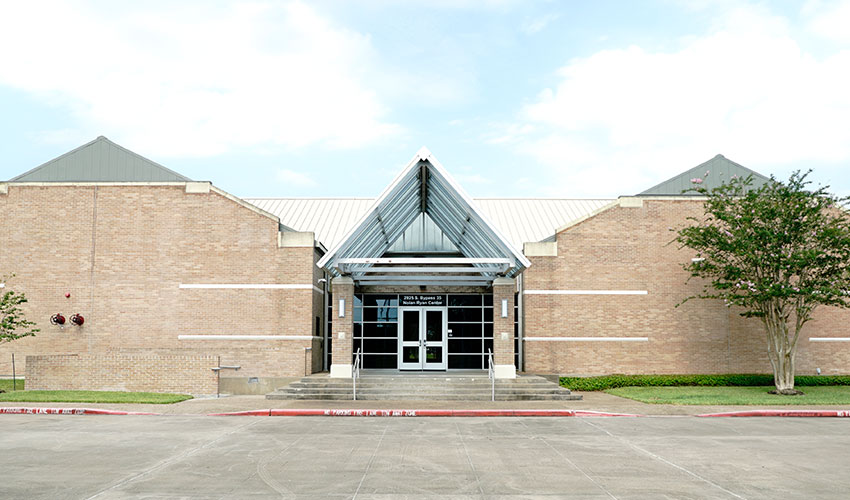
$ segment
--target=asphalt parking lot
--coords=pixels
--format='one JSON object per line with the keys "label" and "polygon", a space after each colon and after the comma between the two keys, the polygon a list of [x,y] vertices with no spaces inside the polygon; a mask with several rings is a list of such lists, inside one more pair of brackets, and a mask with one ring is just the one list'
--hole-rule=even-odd
{"label": "asphalt parking lot", "polygon": [[728,418],[657,417],[643,418],[442,418],[120,416],[0,415],[0,471],[0,498],[469,498],[755,498],[847,498],[850,487],[847,461],[850,456],[850,420],[822,418]]}

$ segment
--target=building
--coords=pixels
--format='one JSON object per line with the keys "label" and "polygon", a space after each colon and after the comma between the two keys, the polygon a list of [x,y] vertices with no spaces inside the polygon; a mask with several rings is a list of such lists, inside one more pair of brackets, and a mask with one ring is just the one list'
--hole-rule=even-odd
{"label": "building", "polygon": [[[11,373],[10,352],[26,362],[27,387],[181,391],[204,395],[215,392],[214,366],[240,366],[224,374],[232,391],[269,390],[291,377],[327,370],[334,377],[350,377],[354,358],[360,356],[364,368],[408,370],[487,369],[491,351],[496,377],[512,378],[519,371],[556,374],[770,372],[760,323],[742,318],[718,302],[694,301],[674,307],[698,289],[680,266],[694,256],[670,243],[673,229],[701,211],[702,199],[680,193],[709,169],[706,184],[721,182],[727,176],[753,174],[759,183],[767,179],[720,155],[638,195],[609,199],[471,199],[429,151],[421,149],[377,199],[239,199],[206,182],[193,181],[101,137],[0,185],[1,272],[17,274],[8,285],[28,294],[27,315],[42,329],[38,336],[0,345],[0,373]],[[848,373],[850,350],[838,340],[846,337],[847,312],[822,308],[799,344],[798,372]],[[74,314],[85,319],[80,327],[69,320]]]}

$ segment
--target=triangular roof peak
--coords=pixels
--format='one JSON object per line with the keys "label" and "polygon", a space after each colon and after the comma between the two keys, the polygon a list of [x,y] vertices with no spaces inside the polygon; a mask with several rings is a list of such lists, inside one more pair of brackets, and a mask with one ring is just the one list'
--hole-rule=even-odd
{"label": "triangular roof peak", "polygon": [[119,145],[102,136],[98,136],[96,139],[11,179],[10,182],[190,182],[190,179]]}
{"label": "triangular roof peak", "polygon": [[752,187],[756,188],[769,181],[769,178],[763,175],[726,158],[723,154],[718,154],[709,160],[683,172],[641,193],[637,196],[666,196],[670,195],[679,196],[697,195],[700,193],[690,192],[683,192],[695,186],[691,180],[698,178],[702,180],[699,186],[710,190],[721,185],[729,180],[734,176],[745,177],[752,175],[753,179]]}
{"label": "triangular roof peak", "polygon": [[416,154],[416,156],[420,160],[426,160],[433,156],[429,149],[425,146],[422,146]]}
{"label": "triangular roof peak", "polygon": [[[531,264],[526,257],[516,249],[509,242],[478,209],[473,201],[427,149],[422,147],[358,222],[337,245],[328,252],[317,264],[335,276],[350,275],[361,284],[394,284],[400,284],[406,277],[411,285],[426,283],[488,285],[498,276],[515,276]],[[458,274],[452,277],[410,276],[374,277],[374,273],[382,271],[372,265],[393,264],[392,259],[382,257],[393,244],[423,212],[430,218],[464,257],[446,262],[436,259],[413,260],[425,265],[436,264],[459,264],[472,266],[466,271],[453,270]],[[437,266],[429,272],[441,272]],[[470,273],[478,274],[471,278]]]}

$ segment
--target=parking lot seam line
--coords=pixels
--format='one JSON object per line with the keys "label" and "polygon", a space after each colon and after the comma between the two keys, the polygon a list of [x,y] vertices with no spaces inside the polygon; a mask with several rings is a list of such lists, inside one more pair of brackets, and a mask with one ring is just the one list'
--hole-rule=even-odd
{"label": "parking lot seam line", "polygon": [[645,449],[632,443],[628,440],[620,436],[614,434],[588,420],[584,420],[585,423],[603,432],[613,438],[625,444],[633,449],[642,453],[656,460],[683,472],[720,490],[740,500],[746,500],[745,498],[702,476],[668,460]]}
{"label": "parking lot seam line", "polygon": [[364,481],[370,470],[375,459],[389,427],[388,423],[384,429],[372,454],[366,468],[354,494],[351,500],[355,500],[361,488]]}
{"label": "parking lot seam line", "polygon": [[474,475],[476,481],[476,485],[480,494],[482,498],[486,498],[481,485],[481,480],[480,476],[473,463],[461,431],[457,422],[454,423],[460,441],[466,456],[469,465]]}
{"label": "parking lot seam line", "polygon": [[608,490],[601,484],[598,482],[581,468],[573,461],[563,454],[558,450],[550,443],[543,437],[540,437],[541,441],[545,444],[564,460],[584,476],[607,495],[615,500],[618,500],[617,497]]}
{"label": "parking lot seam line", "polygon": [[[290,495],[294,494],[284,485],[277,482],[273,476],[268,473],[264,468],[274,459],[270,459],[266,460],[260,460],[257,464],[257,475],[262,481],[282,496]],[[303,437],[299,437],[287,445],[274,457],[275,459],[279,457],[297,443],[303,439]]]}
{"label": "parking lot seam line", "polygon": [[256,420],[231,430],[202,445],[191,449],[165,460],[162,460],[155,465],[139,473],[126,477],[118,482],[99,491],[93,495],[86,499],[91,500],[100,496],[109,491],[130,483],[176,462],[184,459],[198,452],[235,433],[260,422],[260,420]]}

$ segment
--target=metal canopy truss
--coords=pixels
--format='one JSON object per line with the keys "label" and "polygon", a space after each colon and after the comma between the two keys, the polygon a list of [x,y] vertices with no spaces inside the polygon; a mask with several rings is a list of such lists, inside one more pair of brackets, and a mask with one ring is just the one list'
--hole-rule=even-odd
{"label": "metal canopy truss", "polygon": [[[349,275],[359,284],[425,285],[429,284],[487,286],[498,276],[514,277],[531,263],[504,238],[492,224],[478,211],[473,202],[463,191],[427,149],[423,148],[388,187],[345,238],[319,261],[318,265],[334,276]],[[393,244],[422,213],[427,214],[461,254],[463,258],[388,258],[382,257]]]}

